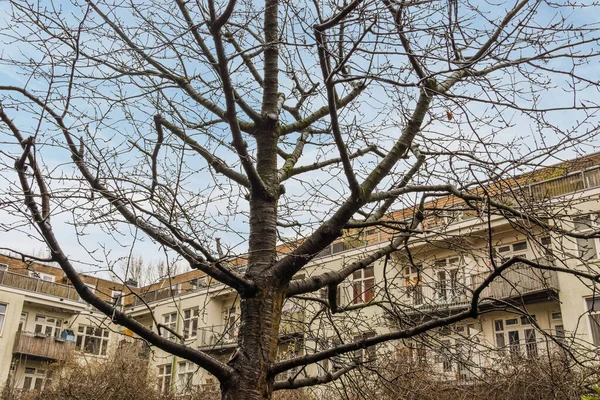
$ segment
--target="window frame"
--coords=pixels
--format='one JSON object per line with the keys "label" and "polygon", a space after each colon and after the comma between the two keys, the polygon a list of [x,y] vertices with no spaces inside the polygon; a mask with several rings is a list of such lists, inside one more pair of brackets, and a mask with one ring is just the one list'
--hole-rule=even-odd
{"label": "window frame", "polygon": [[188,361],[179,361],[177,364],[176,374],[177,376],[175,385],[176,387],[176,392],[179,394],[185,394],[190,393],[193,389],[194,383],[193,385],[194,376],[196,369],[195,365]]}
{"label": "window frame", "polygon": [[[77,350],[83,353],[100,357],[107,357],[108,355],[110,344],[110,333],[109,329],[91,325],[86,325],[80,324],[77,329],[75,345]],[[89,343],[97,343],[90,346],[98,346],[98,352],[96,353],[88,350]],[[92,330],[92,333],[88,333],[88,330]],[[95,334],[99,330],[100,334]]]}
{"label": "window frame", "polygon": [[[23,375],[23,380],[22,389],[28,391],[34,390],[41,391],[43,390],[45,385],[48,378],[48,374],[45,369],[41,369],[37,367],[25,367]],[[29,383],[26,388],[26,383],[29,378]]]}
{"label": "window frame", "polygon": [[124,305],[124,298],[123,291],[121,290],[111,290],[111,304],[120,306]]}
{"label": "window frame", "polygon": [[353,304],[357,304],[368,303],[374,300],[375,296],[375,272],[374,265],[370,265],[353,272],[352,277],[352,286]]}
{"label": "window frame", "polygon": [[416,307],[424,304],[423,282],[422,278],[423,272],[422,264],[417,264],[413,265],[408,265],[402,268],[402,274],[405,281],[406,294],[408,298],[412,299],[412,305]]}
{"label": "window frame", "polygon": [[161,394],[169,394],[172,390],[172,373],[173,368],[171,362],[166,364],[158,365],[157,368],[158,389]]}
{"label": "window frame", "polygon": [[[530,248],[529,244],[527,240],[519,240],[517,241],[493,247],[495,256],[503,260],[507,260],[513,257],[520,257],[528,259],[530,258],[529,254]],[[524,249],[515,250],[515,246],[521,245],[525,245]],[[507,250],[502,250],[507,248]]]}
{"label": "window frame", "polygon": [[[48,337],[52,337],[59,338],[65,322],[63,319],[57,317],[40,314],[36,314],[34,321],[34,333],[38,334],[42,334]],[[49,327],[52,332],[51,335],[47,333]],[[49,319],[55,320],[54,322],[50,322]],[[43,318],[43,321],[39,320],[39,318]],[[38,325],[40,329],[38,333]]]}
{"label": "window frame", "polygon": [[0,336],[2,336],[5,323],[8,312],[9,306],[9,304],[7,303],[2,302],[1,304],[0,302],[0,310],[4,305],[4,311],[0,311]]}
{"label": "window frame", "polygon": [[584,304],[586,312],[588,315],[588,332],[591,339],[591,343],[596,346],[600,346],[600,297],[592,296],[584,298]]}
{"label": "window frame", "polygon": [[[170,328],[173,332],[177,332],[177,328],[178,316],[177,312],[171,312],[162,315],[162,325]],[[175,338],[175,334],[165,329],[161,336],[171,340]]]}
{"label": "window frame", "polygon": [[[435,276],[435,294],[438,301],[450,302],[461,297],[464,293],[464,273],[460,256],[456,256],[439,259],[434,262]],[[461,286],[463,286],[463,290],[461,290]]]}
{"label": "window frame", "polygon": [[[577,257],[580,261],[584,261],[596,260],[600,258],[599,254],[600,252],[600,238],[590,238],[588,239],[576,238],[575,241]],[[574,216],[571,220],[573,224],[573,230],[578,233],[588,233],[598,229],[600,229],[600,214],[590,213],[592,214],[587,214]],[[591,250],[589,249],[583,248],[583,252],[580,243],[592,243],[594,247],[593,252],[589,258],[585,255]],[[582,222],[582,220],[588,220],[588,223]]]}
{"label": "window frame", "polygon": [[37,271],[29,271],[29,276],[33,278],[41,280],[41,281],[55,283],[56,279],[56,276],[49,274]]}
{"label": "window frame", "polygon": [[[183,310],[182,316],[183,324],[182,322],[183,332],[183,339],[195,339],[197,336],[198,327],[200,314],[199,307],[194,307]],[[191,329],[191,333],[187,331]],[[189,311],[189,317],[187,314]]]}
{"label": "window frame", "polygon": [[[372,345],[365,348],[361,348],[354,351],[353,356],[353,360],[360,363],[367,362],[375,361],[377,358],[377,352],[376,354],[377,347],[376,345]],[[376,332],[371,332],[363,333],[353,337],[354,341],[356,342],[376,336]]]}
{"label": "window frame", "polygon": [[492,320],[494,338],[496,349],[502,352],[508,350],[509,356],[533,358],[537,357],[539,352],[537,342],[536,329],[531,320],[536,320],[535,314],[527,315],[497,318]]}

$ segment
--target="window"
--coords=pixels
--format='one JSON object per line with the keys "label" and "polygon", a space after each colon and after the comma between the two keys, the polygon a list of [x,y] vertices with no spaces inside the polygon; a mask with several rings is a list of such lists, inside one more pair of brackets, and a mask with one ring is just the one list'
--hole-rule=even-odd
{"label": "window", "polygon": [[44,281],[51,282],[55,282],[55,276],[53,275],[35,271],[30,271],[29,274],[30,277],[32,277],[40,279]]}
{"label": "window", "polygon": [[[592,238],[577,238],[576,240],[578,251],[578,257],[582,260],[598,259],[598,239]],[[584,215],[573,218],[575,232],[582,234],[583,233],[591,233],[598,228],[600,221],[597,215]]]}
{"label": "window", "polygon": [[524,355],[530,358],[536,357],[538,353],[536,334],[531,322],[535,320],[535,314],[528,316],[522,316],[518,318],[499,319],[494,321],[494,326],[496,345],[498,349],[502,351],[507,348],[512,356],[520,356]]}
{"label": "window", "polygon": [[123,305],[124,301],[123,292],[119,290],[112,290],[111,295],[111,303],[114,305]]}
{"label": "window", "polygon": [[[376,359],[376,346],[372,345],[365,348],[358,349],[354,353],[354,360],[358,362],[362,362],[373,361]],[[368,332],[370,333],[365,333],[361,335],[354,337],[354,341],[357,342],[374,336],[377,334],[374,332]]]}
{"label": "window", "polygon": [[2,335],[4,322],[6,318],[7,309],[8,305],[3,303],[0,303],[0,335]]}
{"label": "window", "polygon": [[586,298],[586,305],[589,317],[589,321],[591,333],[592,341],[595,346],[600,346],[600,298],[598,297]]}
{"label": "window", "polygon": [[459,280],[459,258],[457,257],[447,259],[437,260],[435,264],[436,269],[438,269],[437,273],[436,292],[438,299],[444,301],[451,301],[459,297],[462,291],[461,290]]}
{"label": "window", "polygon": [[190,281],[190,288],[191,290],[195,290],[199,289],[204,288],[207,286],[205,277],[199,277]]}
{"label": "window", "polygon": [[[319,290],[319,297],[324,300],[328,301],[328,297],[329,289],[328,287],[324,287]],[[340,285],[338,285],[336,291],[336,301],[338,306],[340,306],[342,301],[342,290]]]}
{"label": "window", "polygon": [[374,299],[375,292],[374,266],[369,266],[365,268],[354,272],[353,275],[353,303],[357,304],[365,302],[365,303],[369,302]]}
{"label": "window", "polygon": [[158,382],[158,388],[161,393],[166,394],[171,391],[171,378],[172,368],[171,364],[167,364],[158,366],[158,376],[157,374]]}
{"label": "window", "polygon": [[199,313],[198,307],[190,309],[184,310],[183,315],[183,335],[185,339],[190,338],[195,338],[197,334]]}
{"label": "window", "polygon": [[222,313],[224,325],[223,326],[223,337],[222,341],[225,343],[231,343],[236,341],[238,336],[238,310],[234,304],[232,306],[223,310]]}
{"label": "window", "polygon": [[35,320],[35,325],[34,332],[41,335],[59,337],[61,332],[63,321],[59,318],[41,315],[36,315]]}
{"label": "window", "polygon": [[162,317],[162,325],[170,329],[171,331],[164,329],[162,331],[162,336],[168,339],[174,339],[175,335],[170,331],[177,332],[177,314],[175,311],[174,313],[164,314]]}
{"label": "window", "polygon": [[413,266],[407,266],[403,269],[403,273],[405,281],[406,291],[407,297],[411,298],[414,306],[422,305],[424,300],[423,295],[422,281],[421,272],[421,265],[415,265]]}
{"label": "window", "polygon": [[23,390],[37,390],[39,391],[43,389],[45,378],[46,380],[46,371],[43,369],[30,367],[26,367],[24,373]]}
{"label": "window", "polygon": [[450,340],[440,340],[441,347],[439,351],[440,361],[442,365],[443,372],[452,372],[452,359],[451,344]]}
{"label": "window", "polygon": [[26,330],[26,326],[27,318],[28,315],[27,312],[22,312],[20,318],[18,329],[18,331],[22,331]]}
{"label": "window", "polygon": [[107,354],[109,339],[109,333],[108,329],[97,327],[79,325],[76,341],[76,348],[84,353],[104,356]]}
{"label": "window", "polygon": [[565,334],[564,326],[562,320],[562,313],[559,311],[555,312],[550,312],[550,325],[552,332],[556,335],[557,340],[561,341],[565,339]]}
{"label": "window", "polygon": [[8,264],[0,263],[0,271],[8,271]]}
{"label": "window", "polygon": [[506,260],[515,257],[527,258],[527,254],[528,246],[526,241],[521,241],[515,243],[496,247],[495,251],[497,256],[499,256],[502,260]]}
{"label": "window", "polygon": [[177,389],[177,393],[183,394],[191,392],[193,388],[193,378],[196,367],[190,362],[179,362],[177,368],[177,384],[176,382]]}

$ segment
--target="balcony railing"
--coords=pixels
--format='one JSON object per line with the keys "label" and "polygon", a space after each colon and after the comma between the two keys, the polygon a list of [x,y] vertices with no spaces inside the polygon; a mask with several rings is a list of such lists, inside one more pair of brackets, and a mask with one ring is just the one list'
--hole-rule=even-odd
{"label": "balcony railing", "polygon": [[163,288],[139,294],[140,297],[134,297],[133,302],[133,306],[143,305],[144,304],[166,299],[181,294],[177,288],[165,287],[167,288]]}
{"label": "balcony railing", "polygon": [[[489,272],[470,275],[470,284],[458,283],[453,285],[447,281],[442,285],[434,282],[406,286],[401,298],[408,309],[412,309],[421,312],[438,309],[440,310],[455,307],[460,307],[470,304],[472,297],[472,291],[479,287],[489,275]],[[501,276],[496,277],[480,294],[480,299],[484,300],[488,298],[497,299],[509,299],[547,290],[559,290],[557,272],[536,269],[525,265],[520,265],[514,268],[504,271]]]}
{"label": "balcony railing", "polygon": [[47,360],[66,360],[69,355],[75,348],[74,342],[64,340],[60,338],[45,335],[38,333],[19,331],[16,336],[13,348],[13,354],[19,354],[36,357]]}
{"label": "balcony railing", "polygon": [[229,347],[237,343],[238,337],[238,325],[216,325],[198,328],[198,334],[200,341],[199,347],[204,348],[208,348]]}
{"label": "balcony railing", "polygon": [[16,288],[32,292],[36,292],[58,297],[79,301],[79,296],[74,287],[53,282],[45,281],[38,278],[13,273],[6,271],[0,271],[0,285]]}
{"label": "balcony railing", "polygon": [[[535,292],[551,289],[559,290],[557,272],[536,269],[525,265],[520,265],[515,268],[509,269],[503,272],[501,276],[496,278],[482,293],[480,297],[488,297],[496,299],[515,297]],[[489,276],[489,272],[477,274],[472,276],[472,281],[471,285],[472,289],[476,288]]]}

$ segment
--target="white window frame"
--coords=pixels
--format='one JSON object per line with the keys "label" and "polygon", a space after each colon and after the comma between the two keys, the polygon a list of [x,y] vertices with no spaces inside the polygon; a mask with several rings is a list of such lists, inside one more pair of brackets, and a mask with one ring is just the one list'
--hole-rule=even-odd
{"label": "white window frame", "polygon": [[[585,239],[577,238],[576,237],[577,257],[583,261],[593,260],[599,258],[598,254],[600,250],[600,239],[596,238]],[[574,231],[578,233],[588,233],[600,229],[600,216],[596,214],[586,214],[573,217],[572,219]]]}
{"label": "white window frame", "polygon": [[198,324],[199,318],[199,307],[194,307],[184,310],[183,311],[183,335],[184,339],[191,339],[197,337]]}
{"label": "white window frame", "polygon": [[9,265],[4,263],[0,263],[0,271],[8,271],[9,267]]}
{"label": "white window frame", "polygon": [[[8,310],[8,303],[0,303],[0,336],[2,336],[4,325],[6,318],[6,317]],[[1,309],[4,308],[4,310]]]}
{"label": "white window frame", "polygon": [[194,381],[194,374],[197,370],[196,366],[192,363],[187,361],[182,361],[177,363],[177,373],[176,390],[178,394],[184,394],[191,393],[194,388],[193,379]]}
{"label": "white window frame", "polygon": [[[34,367],[25,367],[24,372],[24,376],[22,390],[36,390],[40,391],[44,389],[46,378],[46,370]],[[30,379],[29,387],[26,386],[27,379]],[[36,385],[39,381],[39,385],[37,388]]]}
{"label": "white window frame", "polygon": [[422,277],[423,277],[422,264],[417,264],[415,265],[408,265],[403,268],[402,273],[405,280],[406,294],[408,298],[412,299],[412,306],[418,306],[423,305],[425,300],[424,298]]}
{"label": "white window frame", "polygon": [[53,275],[41,272],[35,271],[29,271],[29,276],[46,282],[50,282],[54,283],[56,279],[57,278]]}
{"label": "white window frame", "polygon": [[509,259],[515,257],[529,258],[529,243],[525,240],[521,240],[507,244],[500,245],[495,247],[495,255],[501,259]]}
{"label": "white window frame", "polygon": [[600,297],[588,297],[584,299],[585,303],[585,309],[588,315],[589,334],[591,339],[590,342],[596,346],[600,346]]}
{"label": "white window frame", "polygon": [[[162,324],[170,329],[174,332],[177,332],[177,321],[178,317],[177,312],[170,312],[172,313],[163,314],[162,317]],[[164,328],[162,335],[164,337],[168,339],[174,339],[175,335],[171,332],[165,329]]]}
{"label": "white window frame", "polygon": [[[529,358],[535,358],[539,353],[537,340],[536,329],[531,319],[535,320],[535,315],[526,316],[516,315],[511,317],[497,318],[492,320],[494,332],[494,339],[497,349],[502,351],[508,349],[509,354],[513,356],[525,356]],[[501,322],[501,326],[497,323]],[[517,341],[515,341],[515,333]],[[501,336],[502,340],[499,340]]]}
{"label": "white window frame", "polygon": [[[365,348],[361,348],[354,351],[353,359],[357,362],[369,362],[377,360],[376,345],[372,345]],[[356,336],[353,338],[355,342],[372,337],[376,336],[376,332],[369,332]]]}
{"label": "white window frame", "polygon": [[353,272],[352,279],[352,293],[353,303],[356,304],[367,303],[371,301],[375,298],[375,270],[373,264],[361,269]]}
{"label": "white window frame", "polygon": [[436,287],[435,289],[436,295],[439,301],[452,301],[458,298],[463,294],[464,284],[464,274],[462,270],[461,262],[459,256],[455,256],[442,259],[436,260],[434,265],[435,269]]}
{"label": "white window frame", "polygon": [[[28,316],[28,312],[21,312],[18,328],[18,331],[26,331],[27,322]],[[0,329],[0,335],[1,333],[1,327]]]}
{"label": "white window frame", "polygon": [[239,308],[234,304],[228,307],[227,307],[222,310],[223,324],[223,339],[225,343],[229,343],[237,341],[238,337],[239,321]]}
{"label": "white window frame", "polygon": [[34,332],[37,334],[42,334],[46,336],[54,337],[59,338],[63,327],[64,321],[60,318],[55,317],[42,314],[36,314],[35,319]]}
{"label": "white window frame", "polygon": [[111,301],[113,305],[121,305],[121,307],[124,303],[124,299],[123,292],[122,290],[112,290],[111,293]]}
{"label": "white window frame", "polygon": [[159,392],[163,394],[167,394],[171,392],[172,376],[172,363],[167,363],[169,364],[165,364],[157,366],[157,370],[158,388]]}
{"label": "white window frame", "polygon": [[[79,325],[76,336],[76,348],[83,353],[103,357],[108,356],[108,351],[110,344],[110,331],[106,328],[89,325]],[[91,342],[95,349],[97,346],[98,352],[94,351],[87,348]]]}

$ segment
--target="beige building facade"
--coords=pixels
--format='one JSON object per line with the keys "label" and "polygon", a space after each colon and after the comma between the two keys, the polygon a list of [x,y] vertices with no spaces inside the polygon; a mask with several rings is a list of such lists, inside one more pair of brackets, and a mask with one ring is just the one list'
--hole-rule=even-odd
{"label": "beige building facade", "polygon": [[[332,345],[405,328],[465,311],[470,306],[476,291],[499,263],[516,256],[547,266],[600,274],[600,241],[594,238],[573,238],[556,233],[559,228],[569,232],[590,232],[600,225],[600,156],[594,155],[555,168],[563,172],[511,183],[511,190],[517,186],[523,203],[506,202],[509,207],[530,209],[544,216],[545,229],[534,221],[480,213],[462,208],[451,200],[431,205],[432,213],[420,223],[422,234],[392,255],[352,274],[336,291],[339,313],[327,313],[327,290],[286,300],[280,331],[280,360],[324,349]],[[479,294],[480,315],[415,338],[384,344],[282,374],[278,380],[318,375],[358,362],[376,362],[383,359],[417,364],[426,361],[442,379],[469,379],[485,370],[496,368],[507,357],[534,358],[560,351],[561,343],[577,352],[593,354],[600,345],[600,296],[595,297],[594,285],[566,272],[534,268],[521,262],[505,270]],[[0,380],[25,389],[42,389],[49,378],[45,366],[69,353],[89,359],[106,357],[127,335],[81,301],[58,268],[39,265],[28,266],[35,274],[17,272],[19,260],[2,257],[0,287]],[[144,325],[157,331],[156,322],[171,329],[162,329],[160,334],[227,360],[236,350],[240,311],[239,300],[234,291],[203,276],[199,271],[191,271],[131,292],[131,288],[105,280],[87,277],[83,280]],[[349,234],[319,254],[296,280],[340,269],[368,253],[389,244],[395,233],[376,228]],[[209,374],[191,363],[154,348],[148,360],[161,390],[180,393],[217,383]],[[411,217],[410,209],[393,214],[398,220]],[[496,188],[497,198],[502,199],[503,190]],[[236,260],[237,268],[243,268],[243,261]],[[293,243],[281,247],[286,252]]]}

